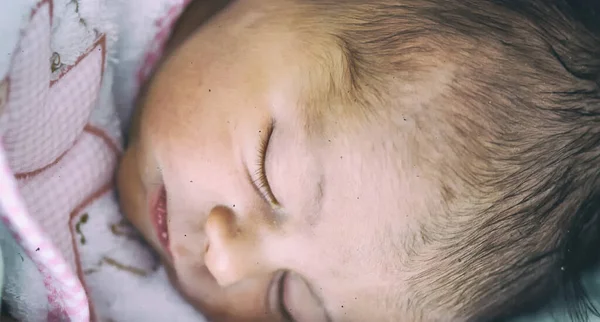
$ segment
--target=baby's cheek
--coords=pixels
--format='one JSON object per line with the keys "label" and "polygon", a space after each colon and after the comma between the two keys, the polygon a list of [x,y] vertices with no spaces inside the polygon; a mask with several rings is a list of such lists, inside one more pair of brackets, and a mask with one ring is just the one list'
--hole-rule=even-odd
{"label": "baby's cheek", "polygon": [[145,209],[145,203],[144,190],[140,179],[137,173],[137,161],[134,152],[129,148],[125,153],[119,166],[117,177],[117,186],[119,197],[120,206],[127,219],[131,223],[147,238],[150,236],[153,229],[147,217]]}
{"label": "baby's cheek", "polygon": [[206,267],[202,265],[196,265],[189,262],[184,264],[178,262],[174,267],[167,263],[165,264],[171,283],[185,299],[189,303],[202,313],[208,317],[213,317],[222,315],[227,311],[225,299],[223,295],[223,290],[216,282]]}
{"label": "baby's cheek", "polygon": [[177,244],[173,246],[173,255],[175,258],[179,258],[192,256],[192,252],[186,246],[182,244]]}

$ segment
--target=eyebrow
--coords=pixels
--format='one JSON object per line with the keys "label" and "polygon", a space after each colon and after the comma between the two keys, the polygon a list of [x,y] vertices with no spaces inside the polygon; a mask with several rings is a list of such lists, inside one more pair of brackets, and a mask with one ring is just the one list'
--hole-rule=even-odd
{"label": "eyebrow", "polygon": [[314,207],[313,212],[306,215],[306,221],[312,226],[319,222],[320,218],[320,215],[322,212],[324,197],[325,176],[322,174],[320,174],[315,186],[317,187],[314,194],[313,205]]}

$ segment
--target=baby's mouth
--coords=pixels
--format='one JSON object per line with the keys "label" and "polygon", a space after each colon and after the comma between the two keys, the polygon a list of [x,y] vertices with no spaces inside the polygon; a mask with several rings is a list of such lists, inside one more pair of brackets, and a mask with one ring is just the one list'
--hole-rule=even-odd
{"label": "baby's mouth", "polygon": [[152,217],[155,230],[159,241],[164,250],[170,255],[169,240],[167,216],[167,198],[166,191],[164,186],[162,186],[154,199],[152,207]]}

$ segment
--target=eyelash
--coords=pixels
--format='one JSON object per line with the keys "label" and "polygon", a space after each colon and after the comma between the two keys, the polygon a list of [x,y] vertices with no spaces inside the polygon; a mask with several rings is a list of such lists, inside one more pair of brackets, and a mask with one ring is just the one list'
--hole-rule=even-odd
{"label": "eyelash", "polygon": [[257,151],[258,155],[257,160],[257,170],[255,174],[256,180],[255,178],[254,183],[258,189],[265,197],[268,201],[274,205],[279,205],[279,204],[273,193],[268,181],[265,167],[267,147],[268,147],[273,132],[274,126],[274,122],[272,121],[268,128],[264,137],[261,141]]}

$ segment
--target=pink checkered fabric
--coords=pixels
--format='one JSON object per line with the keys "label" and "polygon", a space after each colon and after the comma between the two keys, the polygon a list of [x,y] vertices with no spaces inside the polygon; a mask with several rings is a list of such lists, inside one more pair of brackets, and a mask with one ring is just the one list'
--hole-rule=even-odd
{"label": "pink checkered fabric", "polygon": [[105,59],[104,41],[101,34],[92,47],[72,66],[67,66],[55,81],[51,81],[52,72],[50,59],[52,1],[43,0],[33,10],[30,21],[23,32],[12,62],[8,77],[0,82],[0,110],[2,114],[2,148],[0,152],[0,203],[2,207],[2,219],[43,275],[49,304],[47,320],[52,321],[90,321],[90,312],[86,293],[79,277],[73,272],[78,272],[77,247],[73,242],[71,215],[75,208],[111,181],[117,158],[116,146],[102,133],[102,129],[95,129],[88,124],[91,113],[98,99]]}
{"label": "pink checkered fabric", "polygon": [[[105,36],[98,32],[96,41],[72,65],[53,70],[51,58],[53,0],[40,0],[32,11],[29,22],[23,30],[19,44],[14,53],[9,74],[4,78],[0,77],[0,217],[42,274],[49,304],[47,321],[88,321],[95,317],[87,296],[81,267],[80,246],[77,242],[75,219],[81,215],[81,210],[111,186],[120,148],[105,128],[92,125],[90,118],[97,103],[101,90],[107,50]],[[176,20],[190,0],[161,0],[166,6],[165,12],[153,23],[153,36],[146,50],[139,58],[139,66],[131,75],[138,87],[147,77],[162,53],[164,45]]]}
{"label": "pink checkered fabric", "polygon": [[51,305],[48,316],[48,321],[89,321],[89,312],[87,304],[87,298],[79,280],[73,273],[59,252],[41,230],[38,224],[30,217],[25,205],[17,189],[17,184],[7,163],[4,151],[0,148],[0,200],[3,211],[0,215],[4,223],[11,231],[15,239],[19,241],[21,245],[39,268],[44,276],[44,282],[48,291],[48,301]]}

